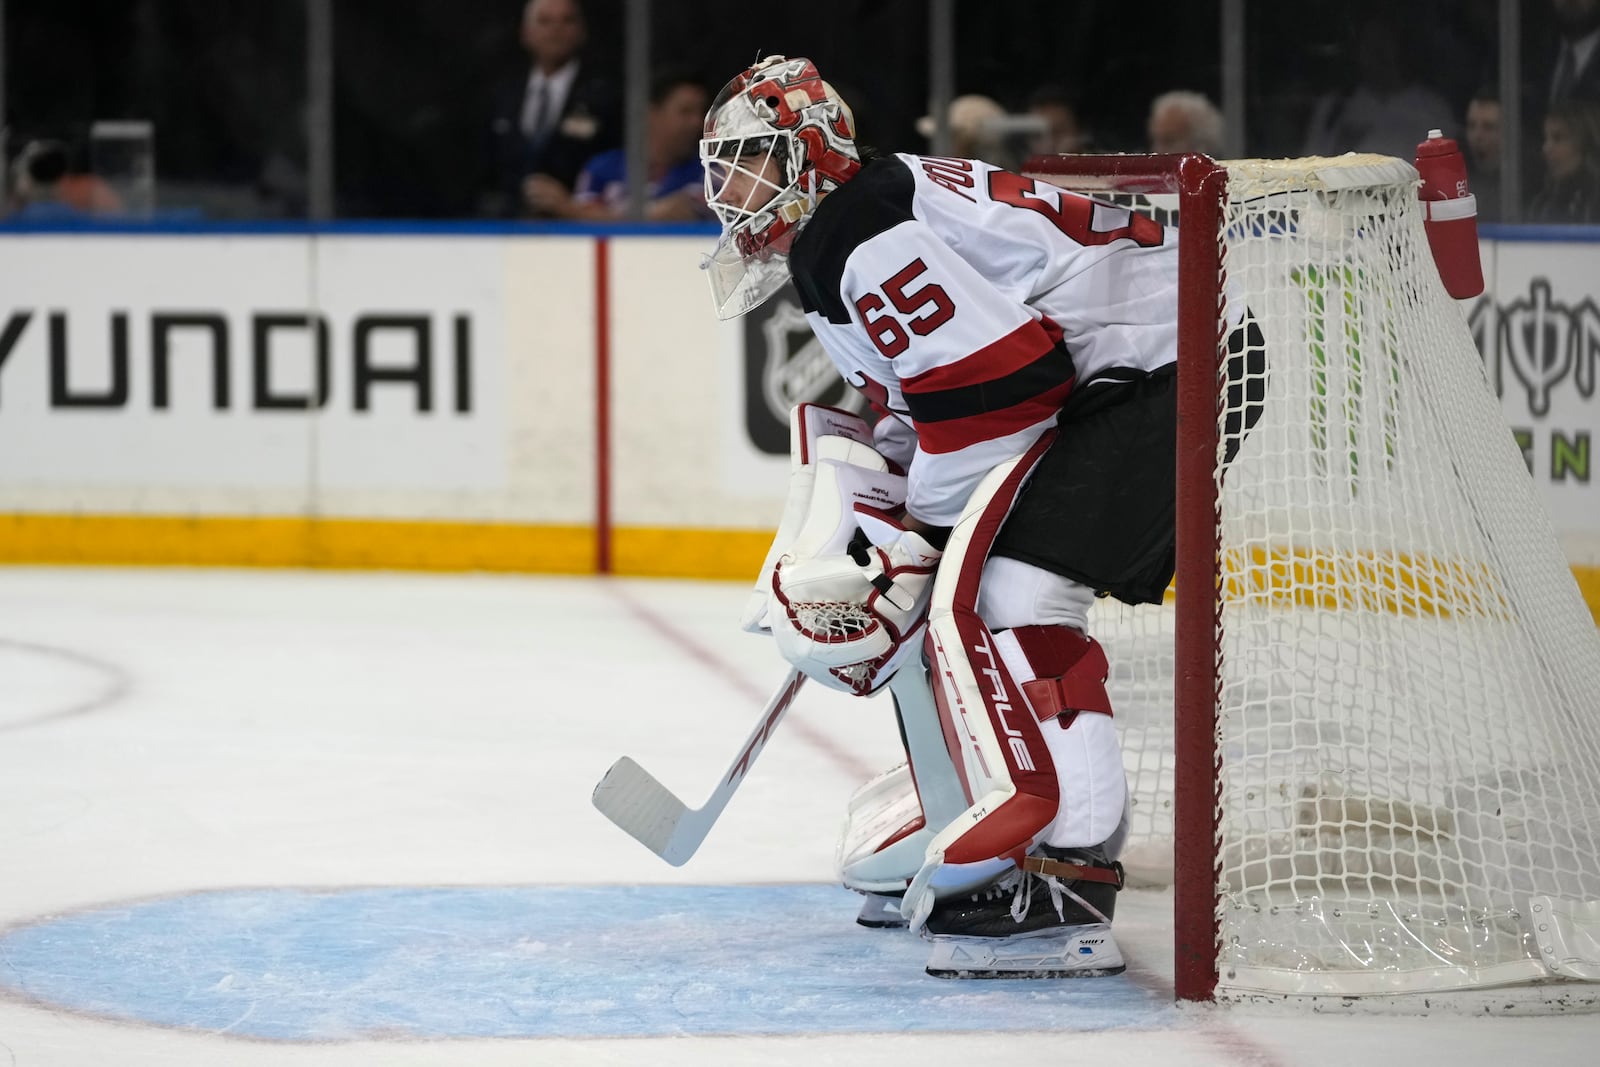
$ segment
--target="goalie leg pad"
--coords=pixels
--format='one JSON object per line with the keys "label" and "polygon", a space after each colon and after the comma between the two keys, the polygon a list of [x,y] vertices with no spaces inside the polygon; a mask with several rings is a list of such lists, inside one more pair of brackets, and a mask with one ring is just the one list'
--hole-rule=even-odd
{"label": "goalie leg pad", "polygon": [[1101,647],[1080,632],[1058,626],[1027,625],[1025,609],[1006,618],[1014,626],[996,635],[977,608],[989,550],[1029,475],[1054,438],[1047,434],[1020,458],[991,472],[975,493],[953,531],[933,589],[926,640],[945,737],[971,805],[935,836],[906,896],[905,906],[914,926],[926,918],[935,898],[967,892],[1020,863],[1035,845],[1097,846],[1118,834],[1127,800],[1125,774],[1104,688],[1107,664]]}
{"label": "goalie leg pad", "polygon": [[985,872],[991,879],[1007,861],[1019,863],[1040,833],[1055,820],[1061,797],[1054,762],[1038,722],[977,609],[981,581],[990,548],[1030,474],[1055,437],[1046,433],[1022,456],[993,470],[980,484],[951,533],[932,594],[926,643],[934,677],[936,697],[952,758],[963,774],[970,806],[936,837],[925,863],[956,868],[942,873],[939,887],[946,892],[959,891],[960,868],[970,867],[973,878]]}
{"label": "goalie leg pad", "polygon": [[928,676],[919,663],[904,665],[889,682],[902,739],[909,762],[865,784],[851,799],[838,852],[839,873],[844,886],[862,892],[902,892],[922,865],[928,844],[935,834],[969,806],[961,776],[950,760]]}
{"label": "goalie leg pad", "polygon": [[872,795],[852,799],[838,849],[838,873],[842,885],[857,892],[880,894],[903,892],[919,867],[936,828],[928,828],[908,765],[902,763],[883,779],[868,783]]}
{"label": "goalie leg pad", "polygon": [[985,563],[978,595],[977,611],[988,626],[995,631],[1023,626],[1056,624],[1086,632],[1088,615],[1095,599],[1093,590],[1088,586],[1030,563],[1003,556],[991,556]]}

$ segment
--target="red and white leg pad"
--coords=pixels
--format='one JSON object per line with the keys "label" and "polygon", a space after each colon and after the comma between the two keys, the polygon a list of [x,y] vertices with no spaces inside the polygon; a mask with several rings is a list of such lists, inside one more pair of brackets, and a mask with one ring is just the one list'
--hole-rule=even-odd
{"label": "red and white leg pad", "polygon": [[840,878],[846,887],[868,893],[901,893],[922,866],[932,836],[969,806],[961,775],[953,765],[945,743],[935,699],[920,661],[904,665],[889,682],[908,762],[864,784],[851,798],[837,855]]}
{"label": "red and white leg pad", "polygon": [[946,743],[965,787],[970,806],[934,836],[902,906],[913,927],[921,925],[937,897],[972,892],[1021,861],[1031,848],[1042,843],[1066,847],[1100,845],[1116,834],[1126,803],[1125,775],[1105,690],[1106,661],[1101,647],[1079,631],[1060,626],[1016,625],[996,635],[980,616],[978,592],[990,546],[1048,441],[1049,435],[1022,457],[991,472],[977,490],[952,533],[931,596],[926,647]]}

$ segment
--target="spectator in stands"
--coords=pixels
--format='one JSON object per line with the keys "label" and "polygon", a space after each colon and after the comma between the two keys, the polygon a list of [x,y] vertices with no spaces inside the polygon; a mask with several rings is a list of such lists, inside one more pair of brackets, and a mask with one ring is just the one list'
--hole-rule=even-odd
{"label": "spectator in stands", "polygon": [[1074,153],[1092,151],[1090,134],[1081,125],[1076,106],[1068,93],[1060,86],[1046,85],[1038,88],[1031,95],[1028,102],[1028,112],[1045,122],[1045,131],[1036,137],[1031,146],[1036,154]]}
{"label": "spectator in stands", "polygon": [[487,206],[491,213],[504,215],[537,214],[539,210],[523,198],[528,176],[541,174],[570,190],[586,160],[620,144],[620,99],[609,78],[593,69],[580,54],[586,40],[586,25],[577,0],[530,0],[524,9],[521,40],[532,61],[527,73],[503,94],[492,121],[493,150],[496,189]]}
{"label": "spectator in stands", "polygon": [[1222,114],[1212,102],[1201,93],[1184,90],[1175,90],[1158,95],[1151,103],[1147,121],[1148,150],[1157,153],[1175,153],[1198,152],[1214,157],[1220,157],[1224,151],[1224,122]]}
{"label": "spectator in stands", "polygon": [[1558,36],[1556,52],[1550,64],[1551,76],[1547,98],[1551,106],[1570,99],[1600,101],[1600,0],[1550,0]]}
{"label": "spectator in stands", "polygon": [[1527,221],[1534,223],[1566,223],[1589,224],[1600,223],[1600,105],[1586,101],[1567,99],[1554,104],[1544,118],[1542,151],[1545,164],[1545,181],[1530,204]]}
{"label": "spectator in stands", "polygon": [[114,190],[105,182],[75,166],[69,148],[61,142],[50,140],[34,140],[26,145],[12,164],[8,218],[36,222],[73,220],[98,215],[115,215],[121,213],[122,205]]}
{"label": "spectator in stands", "polygon": [[[689,221],[715,218],[705,204],[703,172],[697,151],[710,96],[703,82],[688,73],[670,72],[659,75],[652,86],[648,124],[648,199],[645,218],[651,221]],[[626,218],[628,203],[628,169],[624,151],[619,148],[596,156],[581,170],[574,193],[548,175],[530,175],[525,186],[525,200],[542,214],[567,219],[611,220]]]}
{"label": "spectator in stands", "polygon": [[1307,155],[1336,155],[1351,151],[1379,153],[1410,160],[1430,129],[1436,128],[1453,137],[1457,128],[1454,108],[1438,91],[1420,82],[1415,67],[1421,53],[1403,36],[1409,29],[1395,14],[1375,10],[1361,21],[1349,54],[1358,79],[1348,90],[1325,93],[1314,104],[1302,147]]}
{"label": "spectator in stands", "polygon": [[[1005,146],[1005,128],[1007,112],[996,100],[982,94],[967,94],[953,98],[947,111],[950,140],[949,156],[956,158],[978,158],[1004,166],[1015,166],[1019,161],[1009,161]],[[916,131],[931,142],[936,132],[934,116],[928,115],[918,119]]]}
{"label": "spectator in stands", "polygon": [[1478,220],[1482,222],[1499,222],[1503,216],[1501,189],[1502,165],[1502,109],[1496,85],[1486,85],[1476,90],[1466,110],[1464,154],[1468,172],[1469,186],[1477,201]]}

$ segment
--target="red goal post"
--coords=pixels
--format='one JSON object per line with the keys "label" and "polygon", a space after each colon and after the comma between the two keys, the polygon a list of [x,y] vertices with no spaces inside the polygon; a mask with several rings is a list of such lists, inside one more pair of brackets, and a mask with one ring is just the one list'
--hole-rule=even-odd
{"label": "red goal post", "polygon": [[[1390,157],[1216,162],[1199,155],[1065,156],[1030,159],[1027,175],[1155,215],[1180,227],[1176,602],[1155,622],[1118,607],[1091,622],[1113,657],[1113,696],[1130,763],[1136,856],[1171,854],[1149,879],[1173,883],[1177,997],[1188,1000],[1305,997],[1405,1004],[1451,991],[1466,1005],[1531,1010],[1600,1006],[1600,868],[1600,642],[1483,372],[1460,309],[1444,294],[1422,232],[1413,167]],[[1250,306],[1265,335],[1265,415],[1222,464],[1229,370],[1224,347],[1227,304]]]}
{"label": "red goal post", "polygon": [[[1182,240],[1180,262],[1177,494],[1176,627],[1181,634],[1214,633],[1218,625],[1216,597],[1183,594],[1182,590],[1209,590],[1215,576],[1217,493],[1213,477],[1218,446],[1218,377],[1223,329],[1221,313],[1221,214],[1227,171],[1204,155],[1155,155],[1053,156],[1030,159],[1025,172],[1083,192],[1175,196],[1188,233],[1215,235],[1212,240]],[[1179,640],[1175,645],[1175,741],[1177,773],[1174,801],[1175,984],[1179,999],[1210,999],[1216,983],[1217,924],[1216,775],[1207,769],[1216,767],[1216,642]]]}

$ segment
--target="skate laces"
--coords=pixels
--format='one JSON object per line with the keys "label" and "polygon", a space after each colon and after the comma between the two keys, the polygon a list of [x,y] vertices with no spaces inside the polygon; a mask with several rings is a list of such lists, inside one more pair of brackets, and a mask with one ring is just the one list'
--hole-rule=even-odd
{"label": "skate laces", "polygon": [[1058,879],[1052,875],[1026,874],[1019,870],[1014,873],[1021,875],[1019,883],[1015,888],[1009,915],[1019,924],[1030,910],[1034,881],[1043,882],[1049,891],[1051,903],[1059,919],[1065,921],[1063,901],[1064,896],[1069,894],[1081,904],[1085,903]]}
{"label": "skate laces", "polygon": [[975,902],[994,900],[1008,893],[1015,893],[1019,888],[1018,883],[1024,872],[1017,868],[1013,867],[997,879],[970,895],[970,899]]}
{"label": "skate laces", "polygon": [[[1009,889],[1014,893],[1009,914],[1020,925],[1030,909],[1036,880],[1044,884],[1050,895],[1050,900],[1059,920],[1065,921],[1064,900],[1069,899],[1099,921],[1109,924],[1110,920],[1102,911],[1087,900],[1073,888],[1073,883],[1064,882],[1054,875],[1037,872],[1027,872],[1015,867],[992,886],[987,896]],[[1082,865],[1103,866],[1102,854],[1086,850],[1080,855],[1068,854],[1070,862]]]}

